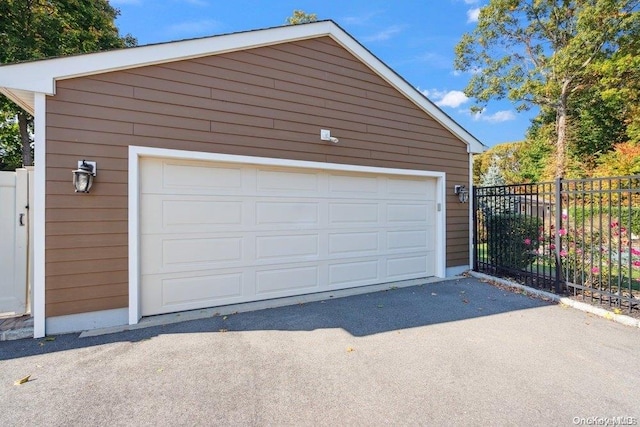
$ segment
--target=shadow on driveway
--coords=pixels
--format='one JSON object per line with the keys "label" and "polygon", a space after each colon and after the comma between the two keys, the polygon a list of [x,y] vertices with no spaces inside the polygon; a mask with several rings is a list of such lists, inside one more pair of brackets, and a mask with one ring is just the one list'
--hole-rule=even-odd
{"label": "shadow on driveway", "polygon": [[433,283],[372,293],[276,308],[169,324],[93,337],[79,338],[79,334],[69,334],[35,340],[27,339],[0,343],[0,360],[6,360],[94,346],[117,342],[137,342],[161,335],[212,332],[273,330],[284,331],[306,331],[341,328],[356,338],[386,332],[457,321],[546,306],[550,303],[499,289],[474,278],[461,278]]}

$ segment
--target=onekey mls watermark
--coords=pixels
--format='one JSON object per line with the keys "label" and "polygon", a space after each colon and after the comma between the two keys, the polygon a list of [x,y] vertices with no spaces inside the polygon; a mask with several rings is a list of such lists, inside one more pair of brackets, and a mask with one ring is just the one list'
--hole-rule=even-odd
{"label": "onekey mls watermark", "polygon": [[577,416],[572,419],[574,425],[585,426],[638,426],[638,417],[628,416],[603,417],[601,416],[578,417]]}

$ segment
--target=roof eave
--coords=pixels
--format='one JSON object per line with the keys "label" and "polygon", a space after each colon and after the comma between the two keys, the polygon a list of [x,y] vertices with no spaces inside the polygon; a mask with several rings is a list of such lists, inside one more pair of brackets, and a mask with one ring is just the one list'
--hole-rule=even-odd
{"label": "roof eave", "polygon": [[12,89],[4,87],[0,87],[0,92],[16,104],[21,108],[30,114],[34,116],[34,104],[35,92],[29,91],[20,90]]}
{"label": "roof eave", "polygon": [[[53,95],[55,91],[55,81],[128,69],[184,60],[271,45],[328,35],[335,25],[329,21],[323,21],[314,24],[276,27],[263,30],[251,31],[180,41],[141,46],[137,47],[69,56],[0,66],[0,80],[4,87]],[[46,68],[42,63],[46,60]]]}
{"label": "roof eave", "polygon": [[50,59],[0,66],[0,91],[27,111],[32,114],[34,109],[33,103],[34,93],[55,94],[55,81],[196,58],[320,37],[329,36],[359,59],[374,72],[402,93],[410,100],[464,142],[469,153],[480,153],[487,149],[484,145],[431,102],[427,98],[340,27],[332,21],[321,21],[302,25],[293,25],[180,41]]}

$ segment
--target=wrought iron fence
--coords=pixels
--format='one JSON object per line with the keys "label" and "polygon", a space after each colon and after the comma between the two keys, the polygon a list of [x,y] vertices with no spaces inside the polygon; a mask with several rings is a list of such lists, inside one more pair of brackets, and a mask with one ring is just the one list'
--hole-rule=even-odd
{"label": "wrought iron fence", "polygon": [[640,176],[572,180],[564,179],[542,183],[485,187],[475,187],[473,192],[474,238],[474,270],[497,276],[509,277],[528,285],[553,291],[559,294],[572,294],[589,301],[607,305],[616,310],[639,313],[640,309]]}

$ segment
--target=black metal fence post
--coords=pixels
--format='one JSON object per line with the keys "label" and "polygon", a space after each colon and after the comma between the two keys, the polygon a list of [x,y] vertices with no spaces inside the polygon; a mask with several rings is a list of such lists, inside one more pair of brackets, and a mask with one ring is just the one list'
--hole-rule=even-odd
{"label": "black metal fence post", "polygon": [[472,251],[472,257],[471,264],[474,271],[478,271],[478,240],[479,242],[478,235],[479,231],[477,209],[478,209],[477,198],[477,193],[476,186],[472,186],[472,207],[473,223],[473,227],[472,234],[473,232],[472,243],[473,247],[471,253]]}
{"label": "black metal fence post", "polygon": [[562,203],[562,178],[556,178],[555,183],[555,237],[554,241],[555,247],[555,289],[556,293],[561,293],[563,287],[562,284],[562,279],[563,267],[561,258],[562,242],[560,231],[562,228],[562,212],[563,208]]}

